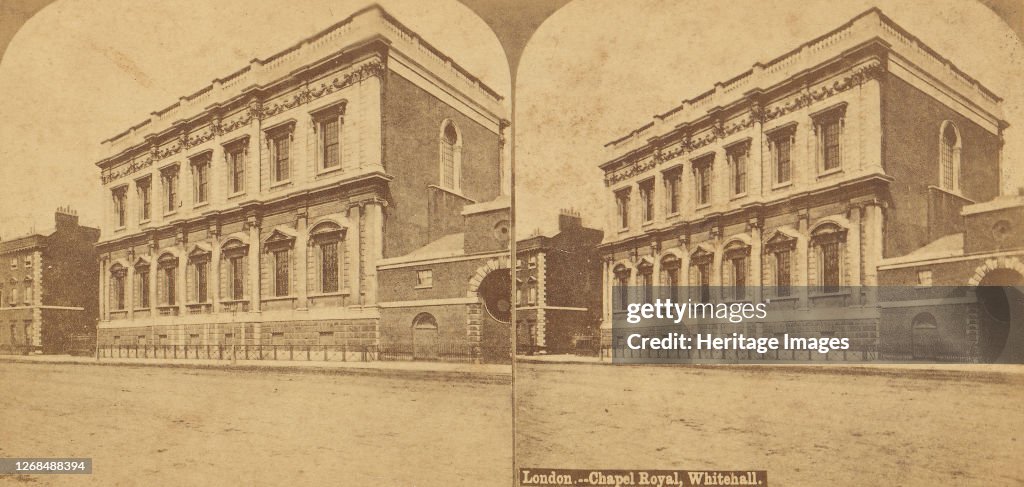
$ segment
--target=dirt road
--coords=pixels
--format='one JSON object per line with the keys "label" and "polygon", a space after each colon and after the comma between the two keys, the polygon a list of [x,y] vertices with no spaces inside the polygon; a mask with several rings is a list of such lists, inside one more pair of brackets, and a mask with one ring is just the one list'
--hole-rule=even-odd
{"label": "dirt road", "polygon": [[93,457],[93,476],[60,476],[8,477],[5,483],[24,481],[26,485],[175,485],[403,485],[408,486],[509,485],[511,458],[511,403],[508,385],[366,377],[118,366],[0,363],[0,457]]}
{"label": "dirt road", "polygon": [[930,371],[879,369],[862,373],[834,367],[680,367],[520,364],[516,372],[518,459],[520,467],[768,470],[769,486],[834,485],[1024,485],[1024,378],[1024,373],[964,373],[962,369]]}

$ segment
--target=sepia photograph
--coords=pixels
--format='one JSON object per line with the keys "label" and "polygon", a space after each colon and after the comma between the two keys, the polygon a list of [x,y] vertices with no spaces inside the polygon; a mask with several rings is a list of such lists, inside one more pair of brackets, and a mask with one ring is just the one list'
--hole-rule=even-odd
{"label": "sepia photograph", "polygon": [[[1017,485],[1024,481],[1019,461],[1024,424],[1021,410],[1024,259],[1024,193],[1021,80],[1024,64],[1019,37],[993,10],[978,2],[816,1],[731,2],[683,1],[608,2],[572,1],[545,21],[527,45],[515,81],[515,179],[517,258],[516,458],[522,486],[564,478],[593,483],[622,476],[624,485],[642,485],[640,469],[727,471],[720,485]],[[713,485],[722,478],[710,471],[685,478],[689,485]],[[696,304],[715,308],[713,315],[695,314]]]}
{"label": "sepia photograph", "polygon": [[[0,421],[0,456],[20,459],[4,480],[43,483],[82,480],[95,485],[325,485],[508,485],[512,461],[510,281],[509,70],[501,46],[488,26],[460,2],[149,2],[57,0],[32,15],[11,39],[0,66],[3,156],[0,210],[0,315],[4,420]],[[88,477],[33,476],[63,458]]]}
{"label": "sepia photograph", "polygon": [[1024,146],[1024,4],[1019,0],[299,0],[167,0],[0,0],[0,213],[0,484],[21,485],[687,486],[1024,485]]}

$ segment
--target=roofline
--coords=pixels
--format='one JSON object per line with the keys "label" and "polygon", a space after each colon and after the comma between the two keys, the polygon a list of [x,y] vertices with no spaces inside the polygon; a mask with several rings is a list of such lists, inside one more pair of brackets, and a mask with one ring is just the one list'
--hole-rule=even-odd
{"label": "roofline", "polygon": [[[452,67],[471,81],[475,82],[486,92],[495,98],[499,103],[505,99],[488,85],[439,50],[414,31],[399,21],[379,4],[375,3],[358,10],[347,17],[312,35],[304,38],[288,47],[262,60],[254,57],[249,64],[222,78],[214,78],[213,82],[194,92],[181,98],[191,100],[213,89],[215,83],[229,81],[250,70],[253,63],[265,64],[299,48],[305,44],[314,42],[342,26],[353,21],[354,18],[371,11],[379,11],[386,20],[394,24],[400,29],[418,40],[420,45],[436,56],[450,63]],[[150,123],[152,119],[146,119],[113,136],[101,141],[101,144],[112,142],[128,134],[133,130],[137,130]],[[158,115],[164,114],[180,105],[180,100],[152,113]]]}
{"label": "roofline", "polygon": [[[752,65],[756,67],[770,65],[795,54],[807,47],[852,26],[855,22],[871,14],[877,14],[884,22],[892,27],[901,35],[908,38],[917,44],[927,53],[948,66],[950,70],[973,84],[986,95],[1001,103],[1004,99],[986,87],[979,81],[964,72],[946,58],[942,56],[934,50],[883,13],[879,7],[871,7],[836,28],[805,42],[790,50],[765,62],[756,62]],[[686,105],[707,95],[714,92],[714,87],[690,99],[686,99],[668,111],[656,114],[652,117],[661,120],[685,107]],[[604,144],[606,148],[615,145],[631,138],[645,131],[653,126],[655,122],[651,121],[625,135],[619,137]],[[721,83],[728,84],[752,72],[752,68],[741,73]]]}

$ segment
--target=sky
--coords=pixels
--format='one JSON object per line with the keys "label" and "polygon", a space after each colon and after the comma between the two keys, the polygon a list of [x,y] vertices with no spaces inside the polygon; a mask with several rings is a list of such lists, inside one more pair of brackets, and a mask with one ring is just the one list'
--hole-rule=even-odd
{"label": "sky", "polygon": [[[148,118],[150,114],[247,65],[254,58],[266,58],[343,19],[372,2],[351,0],[305,0],[301,1],[239,0],[154,2],[131,0],[58,0],[31,17],[12,39],[0,63],[0,112],[0,239],[52,227],[55,208],[69,205],[77,210],[83,223],[98,225],[103,194],[96,162],[103,156],[99,143]],[[400,21],[508,99],[510,92],[509,68],[497,38],[482,20],[456,0],[379,0],[380,4]]]}
{"label": "sky", "polygon": [[1004,114],[1012,127],[1005,132],[1004,161],[1004,190],[1015,191],[1024,181],[1024,114],[1021,85],[1024,74],[1024,59],[1021,42],[1006,24],[982,4],[970,0],[844,1],[806,0],[791,1],[645,0],[575,0],[556,12],[534,34],[524,52],[516,80],[515,160],[517,235],[519,239],[539,229],[545,232],[557,229],[557,211],[564,207],[581,211],[586,224],[602,229],[609,203],[598,164],[608,160],[603,145],[652,120],[654,113],[661,113],[749,69],[757,61],[767,61],[833,29],[874,6],[1004,99]]}

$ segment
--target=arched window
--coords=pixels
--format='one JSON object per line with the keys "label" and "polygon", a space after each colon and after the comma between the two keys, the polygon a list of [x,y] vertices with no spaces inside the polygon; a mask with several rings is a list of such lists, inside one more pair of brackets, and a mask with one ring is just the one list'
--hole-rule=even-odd
{"label": "arched window", "polygon": [[125,284],[126,268],[119,263],[110,268],[111,280],[110,288],[112,309],[117,310],[122,310],[126,309],[125,290]]}
{"label": "arched window", "polygon": [[159,257],[158,262],[159,270],[160,274],[158,284],[158,292],[161,305],[167,307],[175,306],[177,303],[177,274],[178,258],[170,253],[165,253]]}
{"label": "arched window", "polygon": [[699,289],[699,296],[700,302],[710,302],[710,292],[711,270],[714,254],[699,246],[696,251],[691,255],[690,262],[690,287]]}
{"label": "arched window", "polygon": [[942,124],[940,139],[940,186],[944,189],[955,191],[959,190],[960,159],[961,145],[961,138],[955,125],[948,121]]}
{"label": "arched window", "polygon": [[221,254],[222,290],[222,300],[229,301],[240,301],[245,299],[247,267],[248,244],[237,238],[232,238],[223,243]]}
{"label": "arched window", "polygon": [[148,309],[150,306],[150,265],[149,261],[143,258],[138,258],[133,266],[135,267],[133,289],[135,294],[134,305],[135,309]]}
{"label": "arched window", "polygon": [[653,265],[651,262],[644,260],[638,266],[638,272],[639,284],[642,290],[642,297],[643,301],[648,303],[653,301]]}
{"label": "arched window", "polygon": [[679,258],[671,253],[662,258],[661,263],[661,285],[668,287],[668,296],[672,301],[679,302],[679,287],[681,286],[680,277],[681,263]]}
{"label": "arched window", "polygon": [[814,250],[814,257],[817,263],[816,268],[817,283],[821,292],[828,293],[838,292],[842,283],[843,264],[847,230],[832,223],[827,223],[819,226],[812,232],[811,243]]}
{"label": "arched window", "polygon": [[446,120],[442,125],[440,137],[440,173],[441,175],[440,186],[453,191],[457,191],[461,190],[461,163],[462,141],[458,128],[452,121]]}
{"label": "arched window", "polygon": [[343,273],[345,252],[344,239],[344,229],[339,225],[333,222],[324,222],[315,226],[310,232],[310,241],[314,248],[314,252],[310,253],[310,258],[316,260],[309,263],[311,274],[317,276],[318,292],[325,294],[336,293],[342,290],[341,282]]}
{"label": "arched window", "polygon": [[738,240],[734,240],[725,246],[724,257],[722,264],[722,274],[730,287],[732,298],[736,300],[743,300],[747,299],[747,279],[749,271],[749,266],[750,246]]}
{"label": "arched window", "polygon": [[776,231],[765,241],[764,252],[766,256],[772,256],[771,272],[765,276],[774,282],[774,288],[775,296],[780,297],[790,296],[793,271],[792,258],[795,252],[796,242],[795,238],[780,231]]}
{"label": "arched window", "polygon": [[625,310],[628,303],[629,284],[631,271],[625,266],[620,264],[615,267],[613,271],[615,278],[615,283],[618,293],[614,309],[621,310]]}

